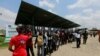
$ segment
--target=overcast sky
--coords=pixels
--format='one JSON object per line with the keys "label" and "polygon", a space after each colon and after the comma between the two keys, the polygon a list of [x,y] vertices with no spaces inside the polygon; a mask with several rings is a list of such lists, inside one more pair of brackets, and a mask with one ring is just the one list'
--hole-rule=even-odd
{"label": "overcast sky", "polygon": [[[96,28],[94,27],[100,28],[100,22],[99,24],[100,18],[100,0],[23,0],[25,1],[32,4],[42,8],[58,15],[72,21],[81,25],[81,27]],[[0,0],[0,26],[5,27],[6,24],[14,24],[17,13],[21,2],[21,0]]]}

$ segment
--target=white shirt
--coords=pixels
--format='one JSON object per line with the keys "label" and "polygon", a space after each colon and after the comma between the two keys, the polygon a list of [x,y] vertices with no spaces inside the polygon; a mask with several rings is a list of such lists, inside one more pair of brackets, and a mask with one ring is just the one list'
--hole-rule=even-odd
{"label": "white shirt", "polygon": [[80,34],[76,33],[74,33],[74,35],[76,38],[80,38],[81,37]]}
{"label": "white shirt", "polygon": [[48,37],[46,33],[45,34],[46,39],[44,39],[44,44],[45,42],[47,46],[48,42]]}

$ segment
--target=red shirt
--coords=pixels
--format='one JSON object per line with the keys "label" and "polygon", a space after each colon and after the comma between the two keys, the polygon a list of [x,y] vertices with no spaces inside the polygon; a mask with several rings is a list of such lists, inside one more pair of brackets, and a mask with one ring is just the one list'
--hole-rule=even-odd
{"label": "red shirt", "polygon": [[13,56],[27,56],[26,47],[26,41],[28,40],[28,36],[20,34],[21,35],[19,35],[12,37],[9,44],[10,46],[14,46],[14,49]]}

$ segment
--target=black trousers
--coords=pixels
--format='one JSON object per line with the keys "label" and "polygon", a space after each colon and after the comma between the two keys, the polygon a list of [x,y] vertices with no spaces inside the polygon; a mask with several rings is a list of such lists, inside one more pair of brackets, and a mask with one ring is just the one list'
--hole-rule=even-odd
{"label": "black trousers", "polygon": [[77,48],[79,48],[81,43],[81,39],[80,38],[76,38],[76,44]]}
{"label": "black trousers", "polygon": [[86,44],[87,40],[88,37],[83,37],[83,44]]}
{"label": "black trousers", "polygon": [[45,42],[44,45],[44,56],[46,56],[48,53],[48,44],[47,46]]}
{"label": "black trousers", "polygon": [[50,53],[50,55],[53,51],[53,46],[52,48],[53,44],[52,46],[52,40],[48,40],[48,53]]}
{"label": "black trousers", "polygon": [[30,56],[30,52],[31,52],[31,55],[34,56],[35,56],[34,53],[33,47],[32,46],[28,46],[26,47],[27,51],[27,56]]}
{"label": "black trousers", "polygon": [[98,41],[100,42],[100,35]]}

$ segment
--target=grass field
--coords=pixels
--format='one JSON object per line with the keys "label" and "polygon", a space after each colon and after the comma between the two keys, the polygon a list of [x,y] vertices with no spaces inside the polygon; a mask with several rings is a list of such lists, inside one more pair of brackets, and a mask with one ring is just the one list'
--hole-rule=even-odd
{"label": "grass field", "polygon": [[8,47],[8,43],[2,43],[1,42],[0,47]]}
{"label": "grass field", "polygon": [[0,35],[0,43],[4,41],[4,37],[1,37]]}
{"label": "grass field", "polygon": [[6,39],[4,37],[0,37],[0,47],[7,47],[8,45],[8,43],[4,43],[4,39]]}

